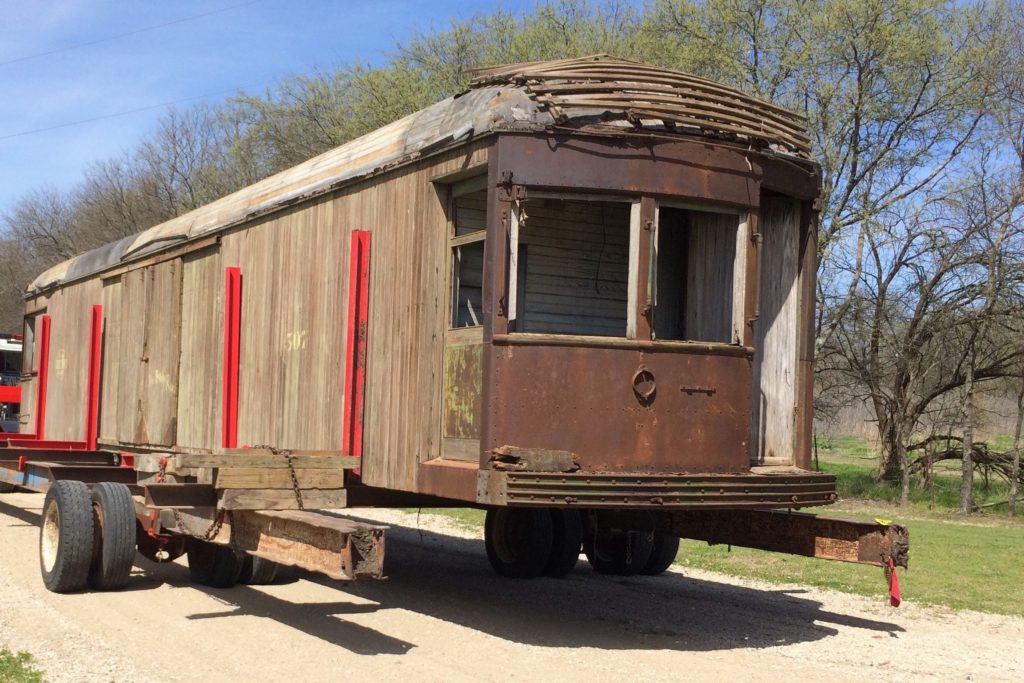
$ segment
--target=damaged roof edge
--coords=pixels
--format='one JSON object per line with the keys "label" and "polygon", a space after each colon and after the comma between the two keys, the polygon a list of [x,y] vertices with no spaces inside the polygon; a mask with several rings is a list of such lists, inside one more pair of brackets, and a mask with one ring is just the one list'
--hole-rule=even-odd
{"label": "damaged roof edge", "polygon": [[46,270],[27,287],[26,298],[213,233],[409,163],[499,131],[538,130],[576,126],[583,133],[588,124],[598,120],[621,125],[623,135],[655,125],[682,135],[716,135],[747,143],[759,151],[786,156],[806,163],[811,160],[805,120],[799,115],[726,86],[678,72],[600,55],[590,57],[494,67],[479,71],[469,89],[211,203],[136,234],[92,250]]}
{"label": "damaged roof edge", "polygon": [[199,208],[143,231],[89,251],[52,267],[40,274],[27,288],[26,296],[31,297],[57,286],[101,272],[211,233],[227,229],[251,218],[332,191],[345,184],[372,176],[498,130],[520,126],[525,122],[541,126],[549,125],[554,122],[518,88],[489,87],[469,91],[443,101]]}

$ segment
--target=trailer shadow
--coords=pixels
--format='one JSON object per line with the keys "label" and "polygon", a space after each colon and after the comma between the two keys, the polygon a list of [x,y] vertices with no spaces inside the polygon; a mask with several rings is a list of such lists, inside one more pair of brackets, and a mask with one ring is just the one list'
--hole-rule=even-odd
{"label": "trailer shadow", "polygon": [[403,654],[418,645],[346,620],[345,616],[391,610],[404,610],[468,628],[514,643],[547,647],[593,647],[611,650],[719,651],[740,648],[762,648],[822,640],[838,634],[837,626],[866,629],[895,637],[905,629],[893,623],[825,610],[820,602],[801,596],[799,589],[759,590],[694,578],[672,571],[658,577],[612,577],[597,575],[583,560],[566,579],[508,580],[495,575],[488,564],[481,541],[393,525],[388,530],[387,580],[344,583],[302,570],[287,570],[285,574],[327,587],[355,600],[297,603],[245,585],[222,591],[192,584],[185,569],[178,564],[159,565],[140,559],[137,565],[145,569],[147,588],[156,582],[203,591],[234,609],[188,616],[189,620],[249,615],[270,619],[358,654]]}
{"label": "trailer shadow", "polygon": [[384,608],[400,608],[437,618],[517,643],[553,647],[597,647],[605,649],[671,649],[701,651],[758,648],[818,640],[838,634],[837,626],[865,629],[895,636],[905,629],[893,623],[825,610],[820,602],[800,596],[793,590],[760,590],[688,577],[673,571],[657,577],[612,577],[596,574],[583,559],[566,579],[509,580],[496,576],[490,568],[481,541],[391,525],[388,532],[387,581],[337,584],[317,575],[304,575],[308,580],[338,587],[347,593],[378,602]]}
{"label": "trailer shadow", "polygon": [[[288,570],[286,574],[336,590],[340,600],[296,603],[286,598],[288,587],[215,589],[193,584],[181,563],[156,564],[137,556],[136,569],[126,590],[143,592],[164,585],[202,591],[226,606],[225,610],[187,615],[192,621],[249,615],[272,620],[357,654],[404,654],[419,645],[344,618],[395,609],[416,613],[516,643],[547,647],[593,647],[612,650],[714,651],[741,648],[762,648],[822,640],[839,634],[838,627],[866,629],[893,637],[904,630],[898,624],[825,610],[819,601],[800,596],[801,590],[757,590],[668,572],[660,577],[611,577],[598,575],[583,561],[564,579],[509,580],[498,577],[490,570],[481,541],[393,525],[388,530],[387,580],[344,583],[304,571]],[[3,514],[33,525],[38,524],[38,511],[4,504]]]}
{"label": "trailer shadow", "polygon": [[[331,602],[293,602],[252,586],[238,585],[228,589],[217,589],[192,583],[187,570],[178,563],[154,563],[137,555],[136,566],[140,570],[128,588],[139,590],[150,589],[162,584],[200,590],[229,608],[212,612],[190,614],[186,618],[190,620],[222,619],[246,615],[273,620],[281,624],[357,654],[373,655],[386,654],[405,654],[416,645],[344,619],[345,616],[374,613],[383,608],[378,604],[363,604],[343,600]],[[295,572],[286,572],[276,585],[297,582]]]}

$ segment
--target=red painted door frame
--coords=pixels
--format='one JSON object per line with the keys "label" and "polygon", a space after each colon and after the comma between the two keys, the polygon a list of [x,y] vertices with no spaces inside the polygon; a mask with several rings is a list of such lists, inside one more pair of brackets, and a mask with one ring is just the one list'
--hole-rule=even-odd
{"label": "red painted door frame", "polygon": [[229,267],[225,269],[223,371],[222,392],[222,433],[221,444],[222,448],[235,448],[237,443],[240,332],[241,298],[241,273],[239,267]]}
{"label": "red painted door frame", "polygon": [[96,450],[98,430],[98,419],[103,323],[102,305],[93,305],[90,314],[89,357],[88,364],[85,429],[85,442],[88,450]]}
{"label": "red painted door frame", "polygon": [[[361,457],[367,344],[369,272],[370,256],[370,231],[354,230],[351,235],[346,332],[343,429],[341,450],[343,455]],[[360,470],[353,470],[353,475],[358,478]]]}
{"label": "red painted door frame", "polygon": [[48,379],[48,363],[51,321],[49,315],[41,315],[38,320],[38,337],[36,387],[36,402],[35,419],[36,423],[35,436],[39,441],[44,439],[47,385]]}

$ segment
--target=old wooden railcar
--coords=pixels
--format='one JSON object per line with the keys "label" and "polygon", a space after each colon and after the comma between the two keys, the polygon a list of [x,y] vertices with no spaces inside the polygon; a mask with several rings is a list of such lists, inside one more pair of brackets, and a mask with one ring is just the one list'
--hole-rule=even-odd
{"label": "old wooden railcar", "polygon": [[[488,507],[487,553],[498,572],[518,576],[566,572],[584,548],[595,568],[613,573],[664,570],[680,535],[878,564],[905,561],[903,529],[766,512],[827,505],[836,498],[834,477],[810,471],[814,292],[820,169],[810,157],[804,122],[798,115],[730,88],[677,72],[603,56],[481,69],[467,91],[190,213],[65,262],[40,275],[27,292],[22,418],[27,441],[83,443],[84,452],[109,455],[126,467],[141,526],[158,545],[184,534],[221,542],[227,509],[235,549],[287,561],[262,541],[269,524],[252,511],[380,505],[467,505]],[[192,531],[201,520],[217,523],[203,534]]]}

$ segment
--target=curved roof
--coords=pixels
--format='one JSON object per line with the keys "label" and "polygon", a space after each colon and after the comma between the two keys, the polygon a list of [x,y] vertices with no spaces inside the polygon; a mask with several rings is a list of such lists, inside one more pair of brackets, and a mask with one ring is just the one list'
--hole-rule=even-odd
{"label": "curved roof", "polygon": [[581,129],[612,126],[621,130],[653,130],[722,137],[781,153],[809,159],[809,145],[803,117],[734,89],[679,72],[600,55],[585,58],[524,63],[477,70],[468,90],[192,211],[133,235],[83,254],[55,266],[38,276],[27,289],[30,294],[102,271],[189,240],[230,227],[252,218],[478,137],[497,131],[550,129],[557,126]]}

